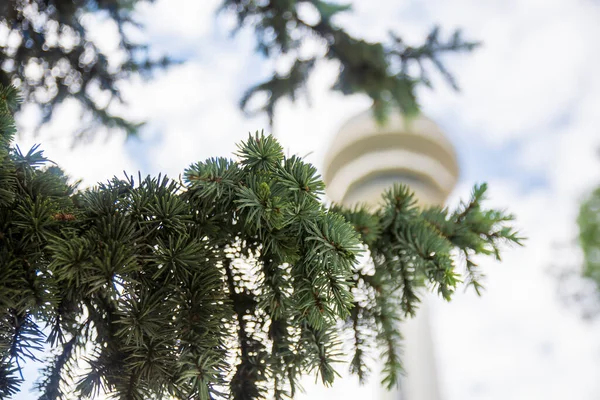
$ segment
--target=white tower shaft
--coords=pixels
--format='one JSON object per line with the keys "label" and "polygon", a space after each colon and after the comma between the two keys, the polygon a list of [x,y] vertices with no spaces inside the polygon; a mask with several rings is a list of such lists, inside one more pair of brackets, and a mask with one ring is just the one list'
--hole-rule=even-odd
{"label": "white tower shaft", "polygon": [[[349,206],[359,203],[365,203],[372,207],[377,207],[383,191],[396,183],[405,183],[411,188],[421,206],[442,204],[456,183],[458,175],[458,168],[453,147],[436,125],[422,116],[408,123],[398,113],[394,113],[385,126],[376,125],[369,110],[353,118],[343,126],[333,142],[326,159],[324,175],[328,195],[333,201]],[[407,376],[403,380],[399,391],[384,394],[384,400],[440,400],[427,301],[425,297],[416,317],[403,323],[402,330],[405,338],[403,362]]]}

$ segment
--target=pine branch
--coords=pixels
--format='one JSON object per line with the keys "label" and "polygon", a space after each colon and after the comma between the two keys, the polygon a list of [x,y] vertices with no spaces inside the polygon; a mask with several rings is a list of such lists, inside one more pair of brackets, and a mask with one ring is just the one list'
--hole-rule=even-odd
{"label": "pine branch", "polygon": [[[58,347],[39,386],[45,399],[59,398],[66,392],[82,397],[97,397],[101,392],[124,399],[167,398],[211,400],[230,396],[236,399],[291,398],[297,391],[301,375],[314,374],[329,386],[337,375],[334,365],[342,359],[342,338],[353,337],[352,370],[364,381],[367,377],[366,350],[378,346],[384,365],[384,385],[393,386],[402,372],[401,336],[398,321],[417,312],[419,296],[429,289],[450,300],[462,277],[456,270],[454,253],[465,255],[467,282],[480,289],[480,273],[471,260],[476,254],[498,257],[502,244],[522,242],[512,227],[512,215],[482,208],[484,186],[476,188],[472,199],[454,211],[437,209],[419,210],[408,187],[397,185],[384,194],[383,208],[372,213],[365,208],[324,207],[319,200],[324,188],[315,168],[296,156],[286,157],[276,139],[256,133],[239,146],[238,160],[212,159],[194,164],[185,171],[185,182],[177,183],[163,176],[113,179],[88,190],[78,190],[58,168],[50,165],[37,146],[26,154],[7,146],[0,167],[0,176],[11,177],[16,184],[7,188],[0,209],[0,393],[8,396],[19,390],[24,358],[38,359],[44,341]],[[85,369],[71,385],[74,366],[84,362]],[[11,105],[16,94],[0,89]],[[48,338],[37,326],[50,326]],[[0,102],[0,110],[9,108]]]}

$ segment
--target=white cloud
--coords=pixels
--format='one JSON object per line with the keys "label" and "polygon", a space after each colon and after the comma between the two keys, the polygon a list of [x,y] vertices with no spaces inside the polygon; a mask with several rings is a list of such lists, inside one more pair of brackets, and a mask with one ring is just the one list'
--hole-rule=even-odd
{"label": "white cloud", "polygon": [[40,143],[46,157],[55,162],[74,180],[81,179],[84,187],[93,185],[98,182],[105,181],[113,176],[123,177],[122,170],[132,171],[136,170],[135,163],[127,156],[123,138],[116,135],[107,135],[101,131],[94,140],[83,145],[73,147],[72,134],[82,127],[79,119],[80,111],[79,105],[74,101],[69,100],[58,108],[51,123],[43,127],[38,135],[33,132],[40,117],[35,106],[27,106],[17,120],[19,131],[15,142],[24,153],[35,144]]}
{"label": "white cloud", "polygon": [[222,1],[216,0],[188,1],[187,0],[160,0],[150,3],[140,3],[136,9],[136,15],[145,25],[145,33],[155,38],[160,38],[164,41],[168,41],[176,45],[181,41],[192,42],[203,38],[209,34],[213,26],[213,22],[215,11]]}
{"label": "white cloud", "polygon": [[229,54],[225,54],[206,62],[189,62],[183,65],[173,67],[150,83],[135,82],[129,90],[131,94],[129,101],[131,105],[128,112],[147,122],[149,128],[143,132],[141,145],[148,140],[152,143],[141,147],[145,153],[135,155],[150,161],[152,170],[143,172],[166,172],[174,178],[193,162],[216,156],[232,157],[237,142],[246,138],[248,133],[267,127],[265,116],[249,119],[245,118],[237,106],[237,97],[240,89],[236,86],[237,77],[244,74],[245,64],[238,61]]}
{"label": "white cloud", "polygon": [[[469,36],[483,41],[484,45],[471,56],[453,57],[450,63],[463,90],[459,97],[450,95],[454,107],[466,111],[457,116],[467,127],[486,132],[485,139],[500,144],[514,138],[545,133],[573,107],[593,76],[594,67],[600,60],[593,49],[594,43],[589,39],[600,31],[595,21],[600,14],[598,7],[591,3],[560,1],[543,2],[535,1],[504,1],[482,2],[466,0],[451,4],[435,0],[427,4],[432,19],[439,20],[443,26],[463,26]],[[439,92],[427,96],[427,100],[440,99]]]}

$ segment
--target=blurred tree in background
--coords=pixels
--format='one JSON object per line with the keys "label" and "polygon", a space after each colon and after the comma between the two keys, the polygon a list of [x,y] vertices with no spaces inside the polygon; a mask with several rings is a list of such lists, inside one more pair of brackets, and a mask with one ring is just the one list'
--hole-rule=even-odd
{"label": "blurred tree in background", "polygon": [[587,196],[580,206],[577,222],[579,233],[576,241],[583,253],[583,264],[574,266],[569,264],[555,267],[559,285],[558,288],[560,297],[570,306],[586,319],[594,319],[600,315],[600,187]]}
{"label": "blurred tree in background", "polygon": [[402,368],[400,320],[416,315],[422,294],[432,290],[448,301],[463,281],[479,291],[481,271],[473,259],[478,255],[500,257],[500,246],[520,242],[509,214],[483,208],[486,185],[476,186],[470,199],[453,210],[439,208],[419,209],[408,187],[398,185],[385,192],[383,206],[374,212],[364,208],[325,207],[320,200],[324,187],[314,167],[296,156],[286,157],[274,138],[257,134],[240,144],[236,160],[213,158],[189,166],[181,183],[162,177],[113,179],[88,190],[78,190],[57,166],[51,165],[36,146],[25,154],[11,144],[15,133],[13,114],[17,104],[16,89],[0,87],[0,398],[7,398],[21,390],[23,363],[46,356],[37,385],[42,400],[96,397],[103,392],[123,400],[168,398],[208,400],[230,398],[236,400],[293,397],[302,374],[318,375],[324,384],[331,384],[336,374],[335,363],[344,359],[343,341],[350,341],[350,370],[364,382],[369,374],[369,354],[376,352],[384,367],[382,384],[395,386]]}
{"label": "blurred tree in background", "polygon": [[583,251],[584,257],[584,263],[582,272],[583,276],[591,279],[598,285],[600,285],[600,189],[597,189],[590,194],[586,200],[582,203],[577,221],[579,228],[579,241]]}
{"label": "blurred tree in background", "polygon": [[[167,57],[152,59],[145,44],[132,40],[131,31],[143,29],[135,19],[135,5],[153,0],[3,0],[0,4],[0,82],[17,86],[27,101],[40,104],[44,122],[50,121],[55,107],[69,97],[78,100],[91,123],[75,135],[91,134],[100,126],[119,129],[129,135],[136,135],[141,124],[118,115],[110,106],[113,101],[122,102],[118,82],[136,75],[150,77],[153,69],[166,67],[173,62]],[[457,89],[456,83],[439,58],[443,53],[474,50],[478,43],[464,41],[458,31],[442,40],[438,27],[434,28],[421,45],[410,46],[392,32],[388,43],[372,43],[353,36],[333,22],[336,15],[350,10],[350,6],[321,0],[224,0],[220,11],[236,14],[239,27],[253,26],[257,40],[257,50],[267,57],[276,57],[282,54],[297,54],[302,42],[310,38],[316,39],[326,46],[325,58],[339,62],[339,75],[332,89],[345,94],[363,93],[373,99],[375,116],[382,121],[389,111],[398,108],[408,115],[416,114],[419,109],[414,89],[419,85],[432,85],[427,71],[432,65]],[[298,55],[287,72],[274,74],[268,81],[259,83],[248,90],[240,101],[240,107],[249,112],[265,112],[272,122],[276,103],[283,98],[295,99],[305,86],[320,56],[304,58]],[[103,52],[90,36],[83,21],[92,14],[112,20],[118,26],[120,61],[113,59]],[[299,6],[311,6],[317,15],[316,22],[308,22],[300,17]],[[266,94],[264,103],[255,110],[248,110],[249,101],[257,92]],[[97,92],[103,92],[109,100],[99,104]]]}
{"label": "blurred tree in background", "polygon": [[[43,113],[42,122],[50,121],[56,106],[69,98],[76,99],[91,119],[89,127],[83,127],[77,136],[93,132],[98,125],[120,129],[130,135],[135,135],[141,124],[116,115],[109,109],[112,101],[123,101],[117,84],[120,80],[127,79],[136,74],[148,75],[154,68],[167,66],[170,62],[168,58],[156,60],[149,58],[147,45],[132,42],[127,31],[137,25],[133,18],[134,6],[139,0],[3,0],[0,5],[0,82],[5,85],[12,84],[18,88],[27,101],[39,104]],[[120,39],[119,50],[123,56],[121,61],[112,60],[101,50],[90,36],[84,23],[85,17],[90,14],[101,14],[117,24]],[[109,93],[109,101],[100,105],[93,93],[98,91]]]}

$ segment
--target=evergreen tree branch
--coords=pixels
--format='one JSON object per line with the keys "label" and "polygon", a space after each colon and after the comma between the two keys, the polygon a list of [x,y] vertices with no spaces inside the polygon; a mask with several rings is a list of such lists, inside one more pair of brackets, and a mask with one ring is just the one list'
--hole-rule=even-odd
{"label": "evergreen tree branch", "polygon": [[[24,153],[10,146],[16,92],[0,88],[7,98],[0,106],[0,132],[6,140],[0,174],[13,180],[0,203],[0,358],[0,395],[12,395],[20,389],[23,360],[38,358],[44,341],[58,347],[39,385],[44,399],[61,398],[65,392],[95,398],[101,393],[125,399],[168,398],[209,400],[230,396],[237,399],[290,398],[299,390],[298,381],[303,374],[315,374],[328,386],[337,375],[334,365],[342,360],[343,338],[354,338],[351,370],[365,380],[369,371],[366,349],[379,348],[384,365],[384,385],[393,387],[403,370],[399,321],[418,312],[419,295],[429,289],[449,300],[462,279],[455,265],[455,252],[466,257],[466,281],[479,289],[480,276],[471,258],[481,254],[499,258],[500,245],[522,242],[512,225],[513,217],[501,211],[483,209],[485,186],[477,186],[471,199],[456,210],[419,209],[409,188],[397,185],[385,193],[382,208],[373,212],[363,207],[323,207],[319,197],[325,189],[314,167],[297,157],[286,157],[276,139],[257,133],[239,145],[238,160],[212,159],[190,165],[181,184],[164,177],[114,179],[87,190],[78,190],[56,166],[50,165],[38,147]],[[73,370],[83,362],[86,366],[77,377]],[[37,326],[49,326],[48,338]]]}

